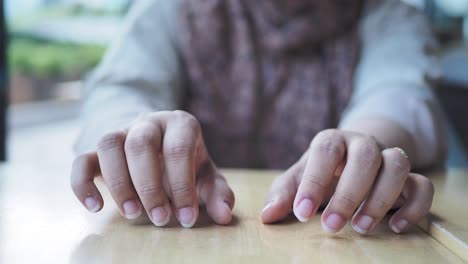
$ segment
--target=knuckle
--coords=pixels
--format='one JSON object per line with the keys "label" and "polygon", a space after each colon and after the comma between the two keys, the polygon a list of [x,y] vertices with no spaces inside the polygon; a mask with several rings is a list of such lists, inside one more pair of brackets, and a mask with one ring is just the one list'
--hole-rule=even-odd
{"label": "knuckle", "polygon": [[196,137],[200,136],[202,130],[200,125],[198,121],[195,117],[191,116],[192,117],[188,118],[187,119],[185,122],[185,127],[194,133]]}
{"label": "knuckle", "polygon": [[125,139],[125,133],[121,131],[117,131],[115,132],[111,132],[104,135],[99,141],[97,146],[98,150],[102,151],[106,151],[123,147]]}
{"label": "knuckle", "polygon": [[139,114],[136,119],[137,121],[150,120],[151,120],[154,115],[154,112],[143,112]]}
{"label": "knuckle", "polygon": [[180,110],[176,110],[175,112],[174,110],[175,119],[178,120],[183,127],[191,131],[199,132],[201,129],[200,125],[197,119],[192,115],[186,112]]}
{"label": "knuckle", "polygon": [[377,197],[375,197],[369,202],[372,204],[371,208],[375,208],[378,211],[382,212],[382,214],[384,214],[393,207],[393,203],[389,202],[388,200]]}
{"label": "knuckle", "polygon": [[137,187],[140,198],[154,198],[161,197],[165,192],[163,186],[148,184],[147,184]]}
{"label": "knuckle", "polygon": [[382,159],[381,151],[375,142],[375,141],[366,138],[355,142],[356,151],[356,154],[359,159],[366,163],[375,164],[380,163]]}
{"label": "knuckle", "polygon": [[190,128],[197,129],[199,128],[199,123],[197,119],[193,116],[191,115],[187,115],[185,118],[186,125]]}
{"label": "knuckle", "polygon": [[320,190],[324,190],[328,187],[327,186],[323,181],[323,180],[317,177],[313,176],[307,176],[309,177],[304,177],[301,182],[307,186],[307,188],[312,189],[315,191]]}
{"label": "knuckle", "polygon": [[357,206],[358,206],[360,202],[358,198],[351,194],[335,194],[333,197],[333,202],[338,205],[339,208],[343,208],[343,209],[352,213]]}
{"label": "knuckle", "polygon": [[187,161],[194,151],[194,147],[192,144],[185,142],[176,142],[178,143],[168,144],[169,145],[164,147],[164,154],[165,158],[169,159],[172,161]]}
{"label": "knuckle", "polygon": [[125,152],[130,154],[137,155],[146,153],[154,150],[156,146],[157,142],[157,137],[155,131],[150,129],[139,129],[132,132],[128,137],[125,143]]}
{"label": "knuckle", "polygon": [[314,140],[321,141],[328,139],[335,138],[339,136],[339,131],[335,129],[325,129],[327,130],[323,130],[318,133],[317,134],[314,139]]}
{"label": "knuckle", "polygon": [[130,188],[131,184],[129,181],[122,178],[115,178],[108,180],[106,183],[107,188],[112,192],[116,193],[116,194],[128,192]]}
{"label": "knuckle", "polygon": [[191,115],[187,112],[182,110],[174,110],[172,113],[177,117],[184,117],[188,115]]}
{"label": "knuckle", "polygon": [[317,137],[333,137],[338,135],[339,133],[340,132],[336,129],[326,129],[321,131],[317,134],[316,138]]}
{"label": "knuckle", "polygon": [[384,152],[383,157],[384,155],[384,162],[386,162],[395,170],[400,174],[408,174],[410,171],[410,163],[408,159],[402,156],[399,152],[395,150],[392,150],[388,152]]}
{"label": "knuckle", "polygon": [[177,182],[173,184],[172,184],[170,188],[171,188],[172,195],[175,200],[182,201],[186,201],[190,200],[191,201],[194,188],[195,187],[190,184],[185,182]]}
{"label": "knuckle", "polygon": [[343,154],[344,156],[345,149],[344,145],[338,140],[337,141],[338,135],[338,131],[334,130],[326,130],[319,133],[315,139],[311,144],[311,147],[316,149],[329,157],[335,159],[339,159]]}
{"label": "knuckle", "polygon": [[176,110],[172,112],[173,119],[180,120],[184,120],[192,118],[195,119],[191,114],[185,111],[181,110]]}
{"label": "knuckle", "polygon": [[165,116],[170,116],[172,115],[172,111],[159,111],[155,112],[150,112],[145,114],[141,116],[140,121],[149,122],[156,124],[160,123]]}

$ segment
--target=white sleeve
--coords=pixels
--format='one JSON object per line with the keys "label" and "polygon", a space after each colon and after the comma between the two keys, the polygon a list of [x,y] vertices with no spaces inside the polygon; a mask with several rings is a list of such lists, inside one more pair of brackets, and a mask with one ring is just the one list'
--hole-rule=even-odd
{"label": "white sleeve", "polygon": [[427,20],[421,12],[399,1],[391,0],[370,0],[360,25],[360,32],[363,44],[361,58],[356,70],[354,92],[350,103],[340,123],[340,127],[344,128],[354,120],[370,117],[384,117],[396,122],[406,129],[413,137],[418,155],[418,160],[413,164],[417,167],[425,167],[433,165],[445,155],[446,147],[446,133],[441,108],[430,86],[426,81],[426,77],[437,72],[437,61],[428,51],[435,48],[437,44],[434,38]]}
{"label": "white sleeve", "polygon": [[110,48],[102,61],[86,83],[86,92],[82,108],[81,119],[81,133],[75,145],[76,152],[81,153],[95,149],[97,142],[102,135],[109,130],[124,128],[142,112],[162,110],[171,110],[179,108],[183,95],[180,65],[175,38],[177,29],[177,9],[180,1],[154,0],[137,0],[125,20],[123,29],[120,35]]}

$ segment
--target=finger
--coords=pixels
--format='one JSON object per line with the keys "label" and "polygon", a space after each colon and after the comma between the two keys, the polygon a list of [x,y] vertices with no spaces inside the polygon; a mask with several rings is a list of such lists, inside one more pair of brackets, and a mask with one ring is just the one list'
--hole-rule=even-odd
{"label": "finger", "polygon": [[340,177],[343,171],[346,164],[346,160],[344,158],[340,163],[335,171],[334,176],[339,177]]}
{"label": "finger", "polygon": [[299,185],[298,180],[299,177],[302,172],[301,167],[303,168],[304,164],[296,164],[274,180],[270,189],[267,200],[261,214],[262,223],[267,224],[274,223],[282,220],[288,216],[292,210],[292,207],[297,190]]}
{"label": "finger", "polygon": [[89,211],[93,212],[97,212],[101,210],[103,206],[103,200],[101,195],[94,182],[94,178],[99,170],[99,164],[96,152],[84,154],[75,159],[72,166],[71,177],[71,185],[72,189],[76,196],[80,201]]}
{"label": "finger", "polygon": [[410,164],[407,157],[401,149],[394,148],[382,151],[383,160],[380,172],[372,190],[365,201],[353,217],[352,222],[353,229],[357,232],[363,234],[368,234],[377,225],[396,202],[399,197],[410,171]]}
{"label": "finger", "polygon": [[409,177],[407,179],[402,193],[406,201],[404,205],[391,217],[389,224],[393,231],[397,233],[401,233],[408,229],[409,226],[415,224],[428,214],[431,207],[434,194],[434,188],[432,182],[427,178],[419,174],[410,173]]}
{"label": "finger", "polygon": [[322,226],[325,231],[333,233],[337,232],[343,228],[347,221],[352,215],[367,195],[372,185],[380,167],[382,158],[380,150],[374,140],[363,138],[349,139],[348,158],[346,165],[340,178],[334,194],[325,210],[322,214]]}
{"label": "finger", "polygon": [[199,172],[198,191],[202,204],[205,205],[208,214],[215,223],[222,225],[226,225],[230,223],[232,219],[232,211],[235,201],[234,195],[223,176],[216,173],[216,169],[211,165],[206,165],[213,168],[202,168]]}
{"label": "finger", "polygon": [[157,226],[165,226],[170,220],[171,209],[167,195],[163,184],[162,169],[160,164],[159,155],[161,151],[162,133],[161,127],[149,122],[143,122],[132,127],[128,133],[125,143],[125,152],[131,179],[145,210],[152,221]]}
{"label": "finger", "polygon": [[318,209],[326,193],[336,171],[339,165],[342,161],[344,157],[346,148],[344,139],[340,132],[333,130],[325,130],[317,135],[313,140],[309,149],[309,156],[298,189],[297,194],[294,200],[294,215],[302,222],[306,222],[313,216]]}
{"label": "finger", "polygon": [[98,144],[98,151],[97,151],[99,162],[105,185],[106,185],[112,197],[119,208],[122,215],[128,219],[136,219],[142,212],[142,208],[137,194],[134,188],[129,175],[124,149],[124,145],[126,137],[126,132],[122,131],[108,133],[102,138]]}
{"label": "finger", "polygon": [[187,118],[186,115],[175,117],[178,120],[167,124],[163,141],[163,154],[165,162],[172,202],[176,210],[177,217],[182,226],[188,228],[192,227],[195,223],[198,216],[198,200],[195,188],[195,155],[197,140],[199,141],[200,133],[197,121],[192,118]]}

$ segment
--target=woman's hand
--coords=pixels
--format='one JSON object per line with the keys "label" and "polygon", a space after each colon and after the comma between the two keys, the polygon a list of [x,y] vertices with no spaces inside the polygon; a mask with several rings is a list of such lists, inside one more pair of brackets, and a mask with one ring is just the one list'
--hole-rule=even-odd
{"label": "woman's hand", "polygon": [[354,230],[362,234],[370,233],[391,208],[401,206],[391,218],[389,224],[393,231],[399,233],[404,231],[411,225],[416,223],[429,212],[432,202],[434,191],[431,181],[422,175],[410,173],[410,163],[404,151],[398,148],[381,149],[375,139],[359,133],[330,129],[319,133],[313,140],[309,148],[300,160],[275,180],[272,185],[266,205],[262,213],[262,219],[264,223],[272,223],[281,220],[287,216],[292,208],[296,217],[302,222],[308,221],[316,212],[322,203],[326,207],[322,214],[321,222],[324,230],[330,232],[339,232],[350,219]]}
{"label": "woman's hand", "polygon": [[76,158],[73,165],[71,176],[71,183],[74,193],[87,209],[93,212],[99,211],[103,205],[103,200],[94,182],[95,176],[102,175],[106,186],[123,216],[129,219],[137,218],[145,209],[152,222],[157,226],[164,226],[169,222],[173,209],[181,225],[185,227],[192,227],[197,220],[199,209],[199,204],[206,206],[209,215],[217,224],[228,224],[231,220],[231,211],[234,204],[234,195],[223,177],[219,172],[210,158],[205,147],[200,126],[197,120],[191,115],[182,111],[151,113],[137,119],[131,127],[125,130],[111,132],[102,137],[95,152],[87,153]]}

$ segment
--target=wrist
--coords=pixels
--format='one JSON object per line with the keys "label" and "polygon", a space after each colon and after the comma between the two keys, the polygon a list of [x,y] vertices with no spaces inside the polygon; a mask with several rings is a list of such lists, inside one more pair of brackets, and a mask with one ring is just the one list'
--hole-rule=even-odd
{"label": "wrist", "polygon": [[418,167],[419,161],[419,154],[417,151],[413,137],[410,132],[398,123],[389,119],[381,117],[370,117],[368,118],[364,118],[353,121],[349,121],[339,127],[340,129],[359,133],[373,137],[382,149],[398,147],[404,150],[413,165]]}

